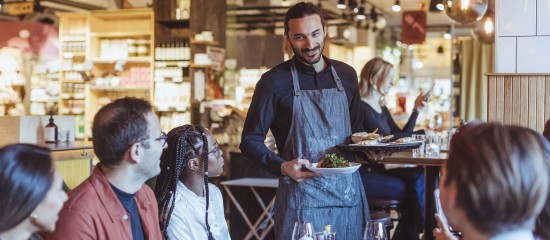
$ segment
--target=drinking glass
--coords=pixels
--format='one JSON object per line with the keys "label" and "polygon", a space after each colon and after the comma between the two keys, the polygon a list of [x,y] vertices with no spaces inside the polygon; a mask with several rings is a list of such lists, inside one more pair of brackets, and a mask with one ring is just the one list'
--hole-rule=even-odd
{"label": "drinking glass", "polygon": [[427,136],[426,139],[426,155],[429,157],[438,157],[440,153],[441,137],[442,136],[436,135]]}
{"label": "drinking glass", "polygon": [[421,142],[421,144],[418,148],[414,149],[413,150],[412,155],[413,153],[413,157],[420,157],[424,156],[425,150],[425,142],[426,136],[422,134],[412,134],[412,139],[413,137],[415,141],[417,141]]}
{"label": "drinking glass", "polygon": [[295,223],[292,236],[292,240],[315,240],[315,231],[314,231],[312,223],[308,222],[295,222]]}
{"label": "drinking glass", "polygon": [[383,220],[372,220],[368,221],[366,226],[364,235],[363,240],[388,240],[388,236]]}

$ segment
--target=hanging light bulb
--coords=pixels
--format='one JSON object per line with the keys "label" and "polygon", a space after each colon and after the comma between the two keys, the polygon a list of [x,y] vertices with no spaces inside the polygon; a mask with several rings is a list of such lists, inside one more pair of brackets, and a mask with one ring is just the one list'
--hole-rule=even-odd
{"label": "hanging light bulb", "polygon": [[400,1],[398,0],[396,0],[394,4],[393,6],[392,4],[392,11],[396,12],[400,12],[401,10]]}
{"label": "hanging light bulb", "polygon": [[383,29],[387,26],[387,22],[385,18],[383,16],[379,16],[377,19],[377,21],[375,23],[375,27],[378,29]]}
{"label": "hanging light bulb", "polygon": [[468,24],[479,20],[483,17],[487,10],[488,6],[488,0],[444,0],[444,4],[445,11],[448,17],[454,22],[460,24]]}
{"label": "hanging light bulb", "polygon": [[443,38],[448,40],[452,38],[451,34],[449,32],[445,32],[443,35]]}
{"label": "hanging light bulb", "polygon": [[489,8],[483,18],[477,22],[475,24],[472,28],[471,32],[473,37],[478,40],[484,43],[489,44],[494,43],[495,39],[495,30],[494,32],[495,27],[494,16],[495,16],[493,8]]}
{"label": "hanging light bulb", "polygon": [[436,9],[438,9],[440,11],[444,10],[444,4],[442,2],[438,2],[436,5]]}
{"label": "hanging light bulb", "polygon": [[378,15],[374,7],[374,5],[371,9],[370,13],[370,17],[373,22],[376,22],[378,18]]}
{"label": "hanging light bulb", "polygon": [[346,7],[346,0],[339,0],[337,5],[335,6],[339,9],[346,9],[347,5]]}
{"label": "hanging light bulb", "polygon": [[350,9],[355,13],[359,12],[358,11],[358,7],[357,6],[358,4],[356,0],[349,0],[348,3],[349,10]]}
{"label": "hanging light bulb", "polygon": [[359,20],[365,20],[366,18],[365,11],[365,7],[361,5],[358,9],[357,16],[355,17]]}

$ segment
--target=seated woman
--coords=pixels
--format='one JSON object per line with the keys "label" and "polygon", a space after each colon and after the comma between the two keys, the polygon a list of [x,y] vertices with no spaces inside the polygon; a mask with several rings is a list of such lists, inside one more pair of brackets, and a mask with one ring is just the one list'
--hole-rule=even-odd
{"label": "seated woman", "polygon": [[[453,137],[451,141],[449,157],[442,171],[440,186],[441,205],[449,224],[461,231],[464,239],[520,239],[525,240],[534,239],[533,232],[536,220],[547,200],[549,188],[549,174],[548,170],[549,156],[549,150],[548,143],[538,133],[526,128],[514,126],[504,126],[498,123],[488,123],[480,124],[470,123],[459,130]],[[441,229],[434,229],[434,235],[439,239],[449,239],[447,226],[438,219]]]}
{"label": "seated woman", "polygon": [[[535,235],[542,239],[546,240],[550,240],[550,228],[547,227],[550,226],[550,189],[548,198],[543,209],[541,213],[537,219],[535,231]],[[543,131],[543,135],[546,139],[548,144],[546,145],[550,145],[550,118],[546,123]],[[546,149],[549,157],[547,158],[550,160],[550,147],[547,147]],[[550,171],[550,161],[549,163],[549,173]]]}
{"label": "seated woman", "polygon": [[20,240],[35,239],[39,239],[35,233],[43,231],[51,231],[55,230],[55,225],[58,219],[58,215],[64,203],[67,199],[67,195],[62,189],[63,181],[59,172],[56,168],[48,149],[34,145],[24,144],[7,145],[0,149],[0,239]]}
{"label": "seated woman", "polygon": [[[550,230],[548,227],[550,223],[550,190],[549,188],[547,199],[541,212],[538,216],[536,220],[535,228],[534,233],[537,239],[544,240],[550,240]],[[530,132],[537,138],[540,145],[544,150],[545,154],[545,158],[549,167],[548,171],[550,174],[550,119],[546,123],[543,133],[544,137],[540,135],[532,130],[525,130]],[[438,214],[436,214],[436,218],[438,223],[438,228],[434,229],[434,234],[438,239],[443,240],[453,240],[458,239],[450,232],[448,224],[442,221]]]}
{"label": "seated woman", "polygon": [[225,219],[222,195],[220,191],[215,185],[208,183],[208,177],[218,177],[223,171],[224,160],[217,142],[208,130],[200,126],[185,125],[172,129],[168,134],[168,146],[163,152],[161,158],[161,172],[157,179],[155,190],[159,208],[161,231],[166,239],[230,239],[229,233]]}
{"label": "seated woman", "polygon": [[[415,168],[401,168],[386,170],[383,165],[372,165],[368,171],[362,171],[362,177],[367,199],[397,199],[401,200],[401,217],[399,222],[393,235],[393,239],[417,239],[422,228],[424,199],[424,180],[423,169],[419,167]],[[384,136],[392,134],[395,139],[412,136],[418,114],[418,109],[424,105],[424,100],[428,98],[430,94],[420,94],[416,99],[412,114],[404,128],[400,129],[394,121],[389,111],[381,102],[383,96],[388,92],[393,76],[393,65],[379,57],[376,57],[369,61],[362,69],[360,78],[359,87],[360,93],[363,101],[361,103],[364,119],[363,125],[366,132],[372,132],[378,129],[378,133]]]}

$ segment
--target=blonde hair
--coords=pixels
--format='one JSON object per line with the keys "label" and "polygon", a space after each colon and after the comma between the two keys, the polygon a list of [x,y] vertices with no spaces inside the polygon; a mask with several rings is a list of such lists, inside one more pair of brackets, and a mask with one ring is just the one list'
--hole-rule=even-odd
{"label": "blonde hair", "polygon": [[360,94],[361,98],[365,98],[370,97],[373,92],[376,91],[382,94],[386,94],[381,92],[380,87],[388,80],[387,76],[391,71],[393,69],[393,65],[379,57],[375,57],[366,63],[361,72],[360,78],[359,85]]}
{"label": "blonde hair", "polygon": [[447,162],[446,180],[443,184],[448,185],[452,182],[456,183],[457,195],[457,202],[465,212],[468,219],[478,231],[491,235],[522,228],[533,229],[535,220],[545,203],[548,191],[548,172],[547,157],[544,140],[535,132],[527,128],[515,126],[505,126],[498,123],[471,123],[460,128],[451,140],[450,153]]}

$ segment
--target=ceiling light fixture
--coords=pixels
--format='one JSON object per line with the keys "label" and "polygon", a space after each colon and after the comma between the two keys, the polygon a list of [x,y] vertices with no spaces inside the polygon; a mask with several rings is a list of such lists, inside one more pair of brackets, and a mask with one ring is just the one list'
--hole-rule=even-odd
{"label": "ceiling light fixture", "polygon": [[385,18],[383,16],[379,16],[377,19],[377,21],[375,23],[375,27],[378,29],[383,29],[387,26],[387,22]]}
{"label": "ceiling light fixture", "polygon": [[393,6],[392,4],[392,11],[396,12],[400,12],[401,10],[400,1],[398,0],[396,0],[394,4]]}
{"label": "ceiling light fixture", "polygon": [[488,8],[488,0],[444,0],[445,11],[447,16],[455,23],[463,24],[467,24],[472,23],[481,19],[485,14]]}
{"label": "ceiling light fixture", "polygon": [[494,7],[490,0],[490,4],[489,8],[483,17],[483,18],[476,22],[475,22],[471,32],[474,38],[484,43],[489,44],[494,43],[495,39],[495,31],[494,33],[495,24],[494,20],[495,14],[493,9]]}
{"label": "ceiling light fixture", "polygon": [[448,40],[452,38],[452,36],[449,32],[445,32],[443,35],[443,38]]}
{"label": "ceiling light fixture", "polygon": [[360,6],[358,10],[358,12],[356,18],[359,20],[364,20],[366,19],[365,8],[364,6]]}
{"label": "ceiling light fixture", "polygon": [[444,10],[444,6],[442,2],[438,2],[436,5],[436,9],[440,10],[440,11]]}
{"label": "ceiling light fixture", "polygon": [[357,4],[358,6],[357,0],[348,0],[348,5],[349,9],[355,12],[355,14],[358,10],[357,9]]}
{"label": "ceiling light fixture", "polygon": [[339,0],[337,5],[335,6],[339,9],[346,9],[347,5],[346,7],[346,0]]}
{"label": "ceiling light fixture", "polygon": [[371,10],[370,15],[372,21],[375,22],[378,20],[378,15],[376,11],[375,10],[374,5]]}

